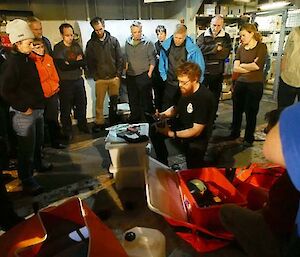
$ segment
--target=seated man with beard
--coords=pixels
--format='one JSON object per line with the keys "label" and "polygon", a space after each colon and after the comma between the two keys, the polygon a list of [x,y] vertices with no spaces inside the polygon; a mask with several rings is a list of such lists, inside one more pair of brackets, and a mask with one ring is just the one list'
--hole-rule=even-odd
{"label": "seated man with beard", "polygon": [[156,126],[152,126],[150,133],[151,140],[158,160],[168,166],[168,154],[165,142],[163,141],[167,138],[171,138],[172,143],[184,153],[188,168],[195,168],[203,166],[203,161],[212,129],[212,126],[214,118],[214,99],[212,93],[205,87],[200,84],[201,70],[197,64],[190,62],[185,62],[177,68],[176,74],[178,79],[181,95],[176,105],[171,107],[165,111],[157,114],[157,119],[161,120]]}

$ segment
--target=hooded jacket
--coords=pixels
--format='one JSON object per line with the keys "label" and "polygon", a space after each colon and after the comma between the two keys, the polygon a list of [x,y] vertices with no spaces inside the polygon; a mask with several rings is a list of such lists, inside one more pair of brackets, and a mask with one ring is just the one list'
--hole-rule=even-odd
{"label": "hooded jacket", "polygon": [[44,94],[45,97],[48,98],[52,96],[58,92],[59,90],[59,78],[52,58],[50,55],[46,54],[43,56],[37,54],[33,52],[30,55],[30,57],[35,63],[39,74],[40,80]]}
{"label": "hooded jacket", "polygon": [[87,43],[86,50],[86,57],[88,69],[95,81],[101,79],[110,79],[116,77],[116,76],[121,77],[123,70],[123,58],[119,42],[115,37],[111,36],[109,32],[105,30],[106,35],[104,41],[100,40],[95,32],[92,33],[91,38]]}
{"label": "hooded jacket", "polygon": [[[185,46],[187,53],[187,61],[193,62],[198,64],[201,70],[201,77],[200,82],[202,82],[204,78],[205,66],[204,59],[200,49],[199,48],[196,44],[194,44],[192,39],[188,36],[187,35],[186,40]],[[168,53],[173,39],[173,35],[166,40],[165,40],[162,46],[160,53],[159,66],[159,70],[161,78],[165,81],[166,81],[168,72]]]}
{"label": "hooded jacket", "polygon": [[[224,60],[228,57],[231,50],[231,39],[228,33],[226,33],[223,29],[218,33],[216,37],[213,37],[212,33],[211,28],[209,28],[197,38],[197,44],[200,48],[204,56],[205,60],[206,70],[205,74],[223,74],[224,70]],[[218,44],[221,44],[223,48],[221,51],[217,51]]]}
{"label": "hooded jacket", "polygon": [[140,41],[137,45],[133,45],[133,41],[131,36],[126,40],[125,47],[125,59],[128,64],[127,74],[131,76],[136,76],[148,71],[150,66],[151,65],[155,66],[155,48],[152,42],[147,39],[143,36],[142,37]]}
{"label": "hooded jacket", "polygon": [[4,62],[0,81],[0,90],[1,95],[6,102],[13,108],[21,112],[26,112],[28,108],[35,109],[44,109],[44,96],[38,72],[34,61],[30,59],[28,55],[18,52],[13,52],[9,56],[6,62]]}

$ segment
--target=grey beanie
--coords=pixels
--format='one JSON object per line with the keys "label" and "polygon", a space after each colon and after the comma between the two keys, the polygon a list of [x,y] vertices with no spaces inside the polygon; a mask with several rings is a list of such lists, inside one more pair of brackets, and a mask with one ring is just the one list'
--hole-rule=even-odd
{"label": "grey beanie", "polygon": [[23,20],[19,19],[15,19],[7,24],[6,29],[6,31],[9,35],[10,42],[13,44],[20,41],[27,39],[34,38],[34,36],[30,28],[27,23]]}

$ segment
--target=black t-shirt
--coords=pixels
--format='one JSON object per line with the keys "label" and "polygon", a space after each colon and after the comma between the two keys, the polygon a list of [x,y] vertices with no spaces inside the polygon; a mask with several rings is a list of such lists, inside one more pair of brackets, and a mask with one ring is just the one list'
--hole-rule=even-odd
{"label": "black t-shirt", "polygon": [[187,53],[185,45],[186,44],[185,40],[180,46],[175,46],[173,39],[168,54],[168,68],[167,79],[167,83],[174,86],[178,86],[178,82],[176,73],[176,69],[183,63],[187,60]]}
{"label": "black t-shirt", "polygon": [[177,121],[178,121],[176,130],[180,130],[187,129],[193,127],[193,123],[201,124],[205,125],[204,131],[197,137],[198,139],[208,141],[211,135],[212,130],[212,126],[214,118],[214,99],[212,94],[210,90],[203,86],[200,86],[196,92],[189,96],[181,96],[176,106],[177,116]]}

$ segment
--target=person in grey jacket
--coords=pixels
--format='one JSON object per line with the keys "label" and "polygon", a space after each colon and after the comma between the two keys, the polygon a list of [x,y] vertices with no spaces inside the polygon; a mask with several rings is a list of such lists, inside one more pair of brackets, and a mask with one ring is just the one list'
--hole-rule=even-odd
{"label": "person in grey jacket", "polygon": [[99,132],[105,125],[103,111],[103,106],[106,93],[107,92],[110,98],[109,107],[109,117],[110,125],[114,125],[117,121],[117,105],[119,93],[120,81],[123,69],[123,58],[118,40],[105,30],[105,20],[99,17],[96,17],[92,19],[90,23],[94,30],[91,37],[86,46],[86,57],[88,69],[93,78],[96,82],[95,86],[96,102],[96,117],[95,124],[93,128],[93,132]]}
{"label": "person in grey jacket", "polygon": [[231,50],[231,39],[229,34],[225,32],[223,28],[224,24],[224,19],[221,15],[217,15],[211,19],[210,27],[197,38],[197,43],[201,50],[204,56],[206,69],[205,68],[204,80],[203,84],[211,90],[214,95],[216,103],[215,108],[215,113],[217,112],[219,100],[222,89],[223,76],[224,68],[224,61],[228,57]]}
{"label": "person in grey jacket", "polygon": [[126,75],[126,81],[128,93],[130,110],[131,111],[130,122],[136,122],[145,121],[145,113],[153,113],[154,110],[152,100],[152,85],[151,81],[152,75],[155,65],[155,49],[153,43],[146,39],[142,34],[142,26],[140,22],[134,21],[130,27],[132,35],[128,38],[125,45]]}

